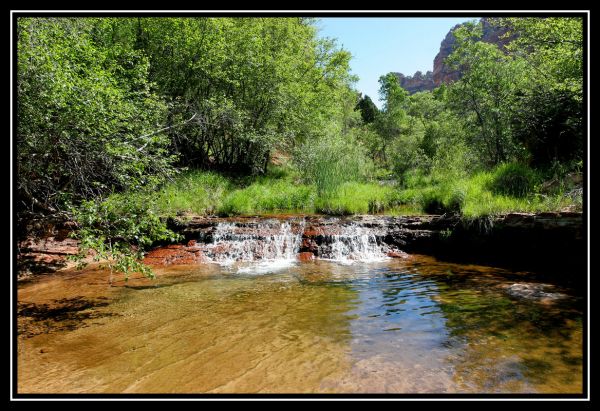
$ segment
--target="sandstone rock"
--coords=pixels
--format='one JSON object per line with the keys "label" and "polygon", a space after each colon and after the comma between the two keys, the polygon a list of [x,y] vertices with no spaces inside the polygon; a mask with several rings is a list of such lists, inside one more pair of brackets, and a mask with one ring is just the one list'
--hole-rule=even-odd
{"label": "sandstone rock", "polygon": [[297,259],[300,261],[311,261],[315,259],[315,257],[313,253],[311,252],[300,252],[299,254],[298,252]]}
{"label": "sandstone rock", "polygon": [[157,265],[188,264],[195,264],[204,262],[208,262],[208,260],[202,251],[202,250],[196,247],[189,247],[185,245],[170,245],[157,248],[151,251],[145,256],[144,261],[145,264],[157,266]]}
{"label": "sandstone rock", "polygon": [[389,251],[387,254],[388,257],[396,258],[400,258],[405,259],[409,258],[409,254],[406,253],[398,250],[396,251]]}
{"label": "sandstone rock", "polygon": [[505,287],[508,294],[514,297],[521,298],[544,303],[549,303],[568,297],[566,294],[555,292],[548,292],[553,289],[552,285],[537,283],[514,283]]}
{"label": "sandstone rock", "polygon": [[[447,84],[460,78],[461,73],[452,69],[445,64],[445,60],[452,52],[456,43],[456,40],[453,33],[456,29],[462,26],[462,23],[453,27],[448,33],[440,45],[440,50],[434,59],[433,78],[434,86],[436,87],[442,84]],[[481,19],[483,25],[483,32],[482,41],[489,43],[497,44],[503,47],[511,40],[501,38],[507,31],[506,29],[493,26],[486,17]]]}
{"label": "sandstone rock", "polygon": [[410,95],[417,92],[424,91],[433,90],[436,86],[433,79],[433,73],[428,70],[424,76],[419,70],[412,76],[406,76],[401,73],[394,73],[397,77],[399,81],[401,87],[408,91]]}

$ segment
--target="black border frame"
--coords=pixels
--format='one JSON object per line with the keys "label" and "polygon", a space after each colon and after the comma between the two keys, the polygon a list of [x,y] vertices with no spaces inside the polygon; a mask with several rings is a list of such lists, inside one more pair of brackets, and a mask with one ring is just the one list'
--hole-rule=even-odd
{"label": "black border frame", "polygon": [[[457,400],[476,399],[484,400],[507,399],[551,400],[556,399],[590,399],[588,375],[591,367],[588,356],[588,327],[591,305],[589,297],[591,287],[589,237],[588,227],[589,221],[589,163],[590,125],[588,113],[590,109],[588,89],[589,85],[589,73],[588,69],[590,45],[588,34],[590,19],[590,10],[564,11],[454,11],[439,12],[409,11],[295,11],[243,10],[227,12],[210,10],[201,11],[106,11],[100,10],[96,12],[55,10],[46,12],[21,10],[11,11],[12,33],[11,81],[12,93],[11,106],[12,110],[11,155],[12,166],[11,219],[12,270],[11,275],[12,282],[11,293],[12,297],[11,312],[12,340],[11,359],[12,363],[11,400],[71,399],[86,400],[111,399],[163,399],[167,400],[182,399],[202,399],[206,400],[225,399],[398,399],[453,399]],[[465,17],[469,18],[494,17],[582,17],[584,46],[583,61],[583,98],[584,102],[583,119],[585,125],[587,140],[584,151],[583,234],[586,239],[587,277],[588,281],[584,290],[588,311],[584,313],[582,324],[583,330],[583,389],[581,394],[533,394],[453,393],[449,394],[435,393],[418,394],[414,393],[349,393],[331,394],[309,393],[261,394],[234,393],[230,394],[188,393],[178,394],[125,394],[121,393],[59,394],[27,394],[18,392],[18,348],[17,308],[18,298],[17,275],[17,238],[14,211],[17,200],[17,178],[18,168],[17,159],[16,131],[18,126],[17,105],[17,18],[23,17],[131,17],[140,16],[149,17],[318,17],[371,17],[406,18]]]}

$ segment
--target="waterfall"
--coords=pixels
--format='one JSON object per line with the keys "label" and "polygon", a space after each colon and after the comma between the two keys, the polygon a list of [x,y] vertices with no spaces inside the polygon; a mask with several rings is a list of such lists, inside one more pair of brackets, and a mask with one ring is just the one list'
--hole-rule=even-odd
{"label": "waterfall", "polygon": [[[296,256],[301,245],[304,221],[282,222],[278,220],[265,220],[258,222],[241,223],[235,222],[221,222],[216,226],[212,236],[212,243],[207,246],[206,253],[207,257],[213,262],[226,266],[241,263],[258,262],[266,269],[288,266],[296,261]],[[244,268],[237,271],[244,271]]]}
{"label": "waterfall", "polygon": [[388,246],[381,239],[384,233],[377,229],[359,225],[355,223],[339,226],[339,233],[328,235],[319,249],[319,258],[330,260],[346,264],[350,264],[354,262],[369,262],[382,261],[388,258],[387,256]]}
{"label": "waterfall", "polygon": [[286,220],[270,219],[247,219],[249,220],[223,221],[217,223],[200,245],[204,259],[241,272],[260,273],[274,271],[297,264],[299,251],[311,253],[317,258],[343,264],[351,264],[357,262],[369,262],[382,261],[388,258],[387,253],[392,249],[383,241],[386,234],[386,227],[376,224],[365,224],[344,221],[335,223],[306,225],[305,219],[290,219]]}

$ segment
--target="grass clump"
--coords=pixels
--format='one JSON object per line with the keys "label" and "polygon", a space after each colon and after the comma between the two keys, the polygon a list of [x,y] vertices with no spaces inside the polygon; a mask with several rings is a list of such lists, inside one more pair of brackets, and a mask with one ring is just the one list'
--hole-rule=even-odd
{"label": "grass clump", "polygon": [[317,198],[315,205],[315,210],[319,213],[334,215],[373,214],[385,212],[393,206],[390,200],[395,189],[390,186],[384,186],[374,183],[346,182],[339,187],[330,195]]}
{"label": "grass clump", "polygon": [[295,154],[295,162],[301,176],[306,183],[314,185],[319,196],[330,198],[333,202],[338,194],[340,187],[345,183],[364,180],[373,170],[373,165],[360,145],[350,143],[338,137],[327,137],[319,140],[307,142],[300,147]]}
{"label": "grass clump", "polygon": [[524,165],[516,163],[507,163],[501,165],[494,170],[493,174],[493,178],[490,185],[490,189],[492,193],[520,198],[524,198],[533,191],[538,178],[534,170]]}
{"label": "grass clump", "polygon": [[154,194],[157,212],[164,214],[191,213],[202,215],[205,214],[213,214],[220,206],[226,194],[233,188],[233,184],[230,179],[220,174],[213,172],[195,170],[183,173],[177,177],[170,183],[165,185],[161,190]]}
{"label": "grass clump", "polygon": [[535,212],[556,211],[576,207],[582,199],[559,192],[552,194],[543,194],[535,190],[540,179],[537,172],[521,165],[509,164],[504,164],[491,171],[481,171],[468,176],[440,179],[427,178],[421,175],[413,175],[404,180],[407,187],[394,193],[391,201],[396,205],[402,205],[419,209],[423,213],[435,214],[456,213],[468,218],[475,218],[483,216],[490,216],[514,212]]}
{"label": "grass clump", "polygon": [[238,189],[231,192],[224,198],[218,209],[218,214],[224,216],[244,214],[258,214],[268,212],[281,212],[292,211],[311,212],[316,194],[313,186],[305,185],[296,185],[292,182],[288,180],[284,180],[262,179],[244,188]]}

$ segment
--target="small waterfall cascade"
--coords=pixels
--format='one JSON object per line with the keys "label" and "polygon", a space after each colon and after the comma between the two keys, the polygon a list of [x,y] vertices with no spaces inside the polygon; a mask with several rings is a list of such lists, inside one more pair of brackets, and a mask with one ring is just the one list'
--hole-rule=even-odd
{"label": "small waterfall cascade", "polygon": [[340,225],[338,233],[325,236],[323,243],[319,248],[319,258],[330,260],[346,264],[350,264],[354,262],[369,262],[382,261],[388,258],[387,255],[389,248],[382,240],[384,234],[381,230],[376,228],[363,226],[355,223],[347,225]]}
{"label": "small waterfall cascade", "polygon": [[389,226],[384,222],[371,217],[368,221],[355,221],[331,217],[253,218],[224,219],[200,226],[198,240],[190,240],[187,246],[167,248],[152,257],[164,261],[179,263],[186,261],[193,261],[201,263],[215,263],[237,272],[260,273],[273,272],[306,261],[319,259],[342,264],[365,263],[382,261],[392,257],[400,257],[402,252],[392,245],[386,243],[389,239]]}
{"label": "small waterfall cascade", "polygon": [[304,224],[303,220],[295,221],[264,220],[246,223],[232,222],[221,222],[216,226],[212,235],[212,243],[207,245],[206,255],[214,262],[224,265],[230,265],[237,262],[292,262],[296,260],[296,256],[300,248]]}

